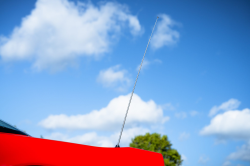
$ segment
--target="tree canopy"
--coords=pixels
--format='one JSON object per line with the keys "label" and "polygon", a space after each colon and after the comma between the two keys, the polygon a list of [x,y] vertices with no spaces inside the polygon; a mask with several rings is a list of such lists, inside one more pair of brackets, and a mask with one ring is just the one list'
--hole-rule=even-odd
{"label": "tree canopy", "polygon": [[131,144],[130,142],[130,147],[147,150],[149,151],[161,153],[163,155],[165,166],[180,166],[182,163],[181,155],[179,154],[177,150],[171,148],[172,145],[168,139],[167,135],[163,135],[161,138],[161,135],[156,133],[150,134],[151,133],[147,133],[144,135],[140,135],[133,138]]}

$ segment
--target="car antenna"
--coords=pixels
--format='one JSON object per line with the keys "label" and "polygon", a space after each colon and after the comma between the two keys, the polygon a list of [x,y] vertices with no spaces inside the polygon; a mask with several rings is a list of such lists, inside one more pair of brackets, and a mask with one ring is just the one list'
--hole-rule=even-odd
{"label": "car antenna", "polygon": [[157,18],[154,25],[152,32],[147,45],[146,49],[144,53],[144,55],[142,59],[138,73],[136,78],[132,92],[130,98],[127,109],[124,120],[122,128],[120,134],[118,142],[119,143],[115,146],[116,148],[121,147],[119,145],[122,134],[126,119],[128,112],[131,102],[135,88],[140,72],[143,62],[144,58],[148,48],[150,41],[156,25],[157,21],[159,17],[157,15]]}

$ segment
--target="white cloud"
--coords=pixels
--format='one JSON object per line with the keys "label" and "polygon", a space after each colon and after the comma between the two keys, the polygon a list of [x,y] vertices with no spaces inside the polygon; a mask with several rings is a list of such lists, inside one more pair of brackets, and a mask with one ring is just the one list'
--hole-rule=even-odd
{"label": "white cloud", "polygon": [[122,70],[120,69],[120,65],[116,65],[116,66],[111,67],[105,70],[101,70],[97,78],[97,81],[102,84],[106,87],[112,87],[120,91],[124,91],[130,84],[131,81],[128,75],[128,74],[127,70]]}
{"label": "white cloud", "polygon": [[250,139],[250,109],[246,108],[241,111],[239,110],[228,111],[218,115],[213,118],[208,126],[204,127],[200,132],[201,135],[214,135],[218,137],[216,138],[223,139],[229,139],[227,138],[236,139],[242,139],[247,140],[245,139]]}
{"label": "white cloud", "polygon": [[112,2],[102,3],[98,7],[90,3],[80,3],[76,4],[65,0],[38,0],[34,10],[32,10],[31,14],[22,19],[21,25],[15,28],[9,37],[1,37],[0,42],[0,54],[3,60],[7,61],[20,60],[28,60],[33,63],[33,67],[37,70],[47,69],[54,70],[60,70],[64,67],[74,65],[77,58],[82,56],[95,57],[99,57],[104,53],[108,52],[113,41],[117,41],[120,33],[123,27],[129,27],[131,33],[134,35],[140,34],[141,30],[141,26],[136,16],[130,14],[127,6]]}
{"label": "white cloud", "polygon": [[238,148],[238,150],[236,152],[232,153],[228,156],[228,159],[233,160],[238,160],[249,161],[250,163],[250,138],[248,142],[248,143],[241,146],[243,147]]}
{"label": "white cloud", "polygon": [[151,41],[151,45],[154,49],[158,49],[164,46],[169,46],[175,44],[178,40],[180,36],[178,31],[172,29],[177,23],[171,19],[168,15],[164,14],[160,14],[159,17],[159,21],[157,24],[155,33],[154,33]]}
{"label": "white cloud", "polygon": [[[102,147],[115,147],[116,143],[117,144],[120,132],[117,132],[109,136],[101,136],[99,135],[95,132],[90,132],[85,134],[72,137],[70,137],[66,134],[58,133],[52,133],[51,135],[47,136],[46,135],[46,139],[49,139],[62,141],[76,143],[87,145]],[[131,139],[138,135],[143,135],[149,131],[148,129],[144,128],[134,127],[136,128],[125,129],[123,132],[120,144],[122,146],[129,146],[129,144],[131,141]]]}
{"label": "white cloud", "polygon": [[[232,110],[238,108],[239,104],[240,106],[240,102],[236,99],[230,99],[229,101],[222,103],[219,107],[215,106],[210,110],[210,114],[209,115],[211,116],[215,114],[219,111],[222,110],[226,112],[219,114],[212,118],[212,119],[209,125],[204,127],[200,132],[201,135],[212,135],[216,136],[217,140],[217,142],[226,142],[226,141],[231,139],[236,140],[243,140],[248,142],[241,147],[235,152],[231,153],[228,157],[229,160],[239,160],[250,161],[250,127],[250,109],[246,108],[242,110]],[[230,165],[230,161],[226,161],[223,165]]]}
{"label": "white cloud", "polygon": [[200,156],[199,161],[198,159],[198,163],[203,164],[205,164],[210,160],[209,157],[205,156]]}
{"label": "white cloud", "polygon": [[190,112],[190,115],[193,117],[197,115],[198,113],[198,112],[194,110]]}
{"label": "white cloud", "polygon": [[184,119],[188,116],[187,115],[185,112],[178,112],[180,113],[175,113],[175,115],[177,118]]}
{"label": "white cloud", "polygon": [[241,102],[236,99],[231,99],[229,100],[228,101],[223,103],[219,106],[216,106],[212,107],[212,108],[209,113],[209,115],[210,117],[216,114],[217,112],[221,110],[226,111],[236,109],[239,107],[240,103]]}
{"label": "white cloud", "polygon": [[179,137],[179,140],[184,141],[182,140],[187,140],[190,136],[190,134],[185,132],[182,132]]}
{"label": "white cloud", "polygon": [[[49,129],[56,129],[60,128],[67,129],[86,129],[107,130],[105,131],[112,130],[120,130],[126,111],[127,106],[130,96],[130,94],[124,96],[122,95],[116,98],[112,99],[106,107],[99,110],[94,110],[89,113],[85,114],[73,115],[69,116],[64,114],[58,115],[51,115],[39,123],[43,127]],[[147,101],[143,101],[137,94],[134,94],[128,114],[126,121],[126,127],[130,127],[135,126],[139,124],[154,124],[163,123],[170,119],[168,117],[164,117],[162,108],[158,105],[152,100]]]}

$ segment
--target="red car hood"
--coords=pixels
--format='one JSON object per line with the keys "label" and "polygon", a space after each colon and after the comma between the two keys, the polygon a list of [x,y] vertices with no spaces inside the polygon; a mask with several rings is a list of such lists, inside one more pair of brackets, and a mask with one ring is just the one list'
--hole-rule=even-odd
{"label": "red car hood", "polygon": [[164,166],[164,162],[163,157],[160,153],[157,153],[139,149],[127,147],[115,148],[107,148],[90,146],[65,142],[49,140],[14,134],[0,133],[0,166],[77,166],[101,166],[99,165],[108,166]]}

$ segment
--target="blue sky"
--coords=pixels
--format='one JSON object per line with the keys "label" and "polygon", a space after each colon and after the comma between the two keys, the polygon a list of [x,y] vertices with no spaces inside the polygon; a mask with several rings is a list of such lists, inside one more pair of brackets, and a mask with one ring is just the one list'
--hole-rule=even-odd
{"label": "blue sky", "polygon": [[197,165],[246,166],[250,164],[250,79],[249,75],[250,67],[250,1],[104,1],[30,0],[25,2],[9,0],[0,2],[0,118],[5,121],[18,127],[33,136],[79,143],[96,146],[114,147],[118,141],[118,137],[136,76],[138,67],[140,63],[157,16],[160,16],[147,53],[131,105],[121,142],[121,146],[128,146],[134,136],[141,134],[157,132],[168,136],[174,148],[178,150],[184,160],[183,165]]}

